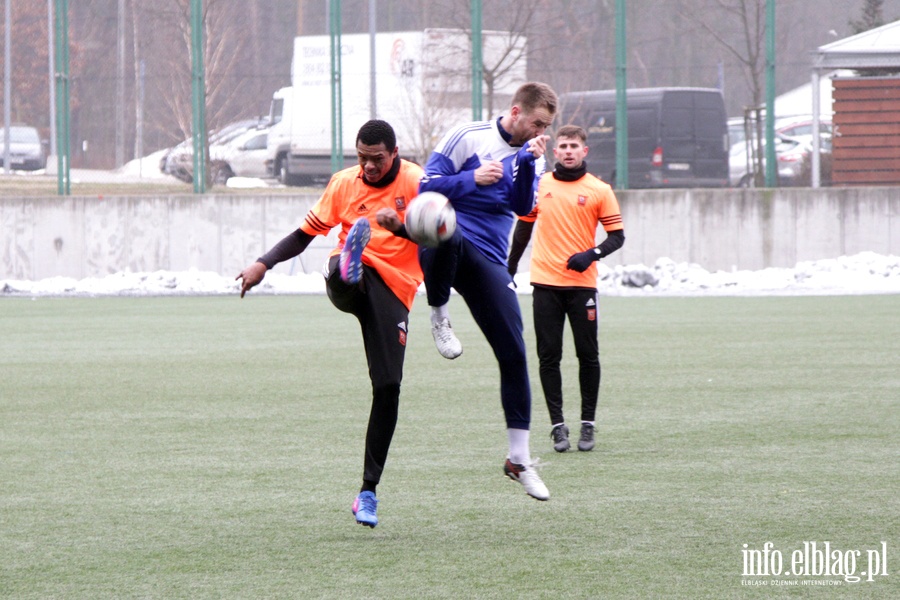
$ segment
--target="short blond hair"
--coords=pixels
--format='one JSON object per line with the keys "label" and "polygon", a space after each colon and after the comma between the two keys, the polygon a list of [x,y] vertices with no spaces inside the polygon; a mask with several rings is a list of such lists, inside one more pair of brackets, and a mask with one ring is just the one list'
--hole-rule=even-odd
{"label": "short blond hair", "polygon": [[524,112],[531,112],[538,108],[546,108],[551,115],[555,115],[558,108],[558,97],[554,90],[547,84],[539,82],[529,82],[520,86],[515,93],[512,99],[511,105],[518,105]]}

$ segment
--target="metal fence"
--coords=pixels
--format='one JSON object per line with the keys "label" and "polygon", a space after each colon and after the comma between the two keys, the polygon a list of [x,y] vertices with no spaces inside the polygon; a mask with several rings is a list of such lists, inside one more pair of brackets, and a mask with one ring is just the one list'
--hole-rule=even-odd
{"label": "metal fence", "polygon": [[[291,84],[291,67],[295,36],[327,34],[330,1],[266,0],[4,0],[4,37],[5,93],[2,120],[12,126],[31,126],[38,132],[41,162],[46,157],[46,169],[35,169],[11,155],[0,172],[0,179],[17,189],[86,194],[104,193],[97,184],[171,186],[173,192],[192,191],[193,153],[194,112],[200,106],[192,100],[192,88],[201,83],[195,70],[197,57],[203,56],[202,83],[205,96],[205,128],[210,135],[266,118],[277,91]],[[654,0],[628,0],[628,45],[632,56],[627,83],[631,87],[685,86],[702,87],[723,84],[729,114],[751,104],[745,85],[745,65],[718,46],[709,29],[728,39],[742,40],[731,16],[716,9],[680,13],[683,3],[659,3]],[[616,85],[612,2],[557,3],[540,0],[483,3],[483,27],[523,34],[528,40],[527,78],[549,82],[559,93],[588,89],[611,89]],[[375,10],[379,31],[422,31],[427,28],[469,27],[471,0],[343,0],[341,16],[344,34],[367,32]],[[776,59],[780,92],[809,80],[808,52],[822,43],[810,28],[795,28],[791,35],[777,40]],[[809,21],[808,16],[844,34],[856,8],[842,3],[780,3],[778,24]],[[219,171],[211,149],[209,179],[214,191],[228,173]],[[67,135],[59,134],[56,120],[68,116]],[[59,159],[58,135],[67,149],[65,162]],[[201,6],[200,26],[190,18]],[[487,115],[499,110],[497,105],[483,107]],[[275,178],[262,178],[266,185],[277,186]],[[761,5],[766,0],[751,0],[745,6]]]}
{"label": "metal fence", "polygon": [[[274,91],[289,83],[292,43],[297,27],[297,0],[271,0],[245,3],[226,0],[95,0],[31,2],[6,1],[4,20],[5,95],[0,130],[0,177],[6,190],[43,194],[49,189],[60,194],[102,193],[102,185],[164,186],[174,191],[190,191],[195,167],[193,141],[206,148],[204,131],[211,134],[238,123],[259,123],[267,115]],[[9,133],[10,144],[2,143]]]}

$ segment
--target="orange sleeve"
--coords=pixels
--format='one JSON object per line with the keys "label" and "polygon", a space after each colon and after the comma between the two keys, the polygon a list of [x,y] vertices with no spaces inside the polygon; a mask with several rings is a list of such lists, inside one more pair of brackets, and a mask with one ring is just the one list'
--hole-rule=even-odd
{"label": "orange sleeve", "polygon": [[606,232],[623,228],[618,202],[610,186],[590,174],[576,181],[566,182],[544,177],[540,183],[538,197],[540,211],[536,222],[532,248],[530,272],[532,284],[562,287],[596,288],[597,266],[592,264],[583,274],[566,268],[568,258],[574,254],[597,246],[596,236],[598,224],[602,224]]}
{"label": "orange sleeve", "polygon": [[352,167],[334,174],[321,197],[308,212],[300,226],[301,230],[311,235],[326,235],[333,227],[340,226],[337,246],[331,251],[331,256],[339,254],[344,244],[350,227],[360,218],[368,218],[371,228],[371,237],[362,254],[362,263],[375,269],[395,295],[409,308],[423,279],[417,256],[417,247],[413,242],[397,236],[377,224],[376,215],[379,209],[387,207],[396,210],[404,221],[406,208],[417,195],[422,168],[403,159],[397,178],[385,187],[378,188],[366,185],[363,181],[359,167]]}

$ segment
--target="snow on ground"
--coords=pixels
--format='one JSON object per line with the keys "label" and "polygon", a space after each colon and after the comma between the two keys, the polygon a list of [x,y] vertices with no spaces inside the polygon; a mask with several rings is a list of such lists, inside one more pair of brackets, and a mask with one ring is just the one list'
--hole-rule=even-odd
{"label": "snow on ground", "polygon": [[[705,296],[900,294],[900,256],[863,252],[856,255],[824,260],[800,262],[793,268],[769,268],[756,271],[709,272],[697,264],[677,263],[667,258],[660,258],[653,266],[635,265],[609,267],[601,262],[599,266],[598,287],[600,294],[606,296]],[[79,279],[56,277],[36,281],[0,280],[0,297],[17,297],[219,295],[238,294],[240,284],[231,276],[222,276],[215,273],[191,270],[184,272],[157,271],[133,273],[125,272],[112,274],[104,277]],[[292,275],[269,273],[261,284],[250,293],[257,294],[324,294],[324,280],[320,273]],[[519,293],[530,293],[529,277],[527,272],[515,276]]]}

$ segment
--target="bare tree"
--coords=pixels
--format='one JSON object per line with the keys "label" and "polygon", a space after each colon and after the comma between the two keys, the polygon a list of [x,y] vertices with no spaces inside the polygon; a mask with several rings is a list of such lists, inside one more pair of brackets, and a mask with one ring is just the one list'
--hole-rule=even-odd
{"label": "bare tree", "polygon": [[883,25],[886,23],[883,12],[884,0],[864,0],[861,19],[849,21],[851,29],[854,34],[860,33]]}
{"label": "bare tree", "polygon": [[766,63],[765,48],[765,0],[713,0],[712,4],[718,9],[710,11],[708,7],[698,8],[690,2],[679,1],[679,12],[685,21],[697,24],[737,61],[745,83],[750,91],[752,106],[761,105],[764,93],[764,75]]}
{"label": "bare tree", "polygon": [[[231,24],[226,3],[221,0],[206,0],[202,16],[203,30],[203,55],[207,121],[213,129],[222,124],[225,107],[237,97],[239,90],[234,86],[226,85],[227,75],[233,71],[244,49],[246,41]],[[173,20],[181,41],[180,50],[170,58],[170,66],[174,88],[169,96],[163,96],[162,101],[167,104],[186,137],[190,135],[192,127],[191,91],[192,87],[190,7],[190,0],[171,0]]]}
{"label": "bare tree", "polygon": [[[504,0],[485,3],[482,21],[483,30],[504,32],[504,36],[493,35],[483,38],[482,65],[482,77],[485,85],[484,108],[488,119],[506,107],[505,103],[510,97],[499,98],[497,90],[510,85],[512,77],[524,80],[511,83],[517,85],[525,81],[520,67],[535,51],[529,36],[535,28],[539,8],[546,3],[542,0],[520,0],[516,2]],[[432,15],[440,19],[442,14],[445,23],[449,23],[453,28],[466,31],[468,38],[468,47],[471,48],[471,20],[468,0],[437,0],[432,7]],[[467,64],[461,61],[455,61],[456,65]]]}
{"label": "bare tree", "polygon": [[[48,48],[47,39],[47,4],[39,2],[12,2],[11,7],[11,25],[12,37],[11,60],[12,68],[10,76],[12,90],[10,112],[13,121],[27,123],[46,132],[49,128],[48,108],[49,102],[49,87],[47,79]],[[70,71],[76,73],[83,67],[83,49],[81,43],[69,42]],[[3,64],[4,45],[0,43],[0,64]],[[71,105],[77,106],[79,102],[78,96],[70,99]],[[5,24],[0,11],[0,29],[5,29]],[[0,94],[0,110],[2,110],[2,94]]]}

